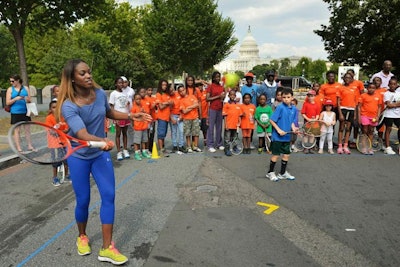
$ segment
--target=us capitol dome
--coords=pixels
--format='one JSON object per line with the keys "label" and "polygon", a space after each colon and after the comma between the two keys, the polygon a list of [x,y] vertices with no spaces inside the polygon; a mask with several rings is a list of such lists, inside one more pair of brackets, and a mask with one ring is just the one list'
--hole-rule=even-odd
{"label": "us capitol dome", "polygon": [[241,43],[239,49],[239,57],[235,59],[226,59],[213,67],[222,73],[227,72],[241,71],[245,73],[252,69],[255,65],[267,64],[271,61],[271,57],[264,59],[260,58],[258,45],[256,41],[251,32],[250,25],[246,36]]}

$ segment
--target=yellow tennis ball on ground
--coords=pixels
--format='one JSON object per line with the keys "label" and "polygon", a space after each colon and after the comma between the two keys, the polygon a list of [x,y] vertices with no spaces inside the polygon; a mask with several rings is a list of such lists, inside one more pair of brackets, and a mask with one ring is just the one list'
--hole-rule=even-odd
{"label": "yellow tennis ball on ground", "polygon": [[225,78],[224,85],[227,89],[227,87],[232,88],[236,86],[237,86],[238,82],[239,82],[240,78],[236,73],[229,73],[224,76]]}
{"label": "yellow tennis ball on ground", "polygon": [[376,119],[374,118],[373,117],[372,122],[376,122]]}

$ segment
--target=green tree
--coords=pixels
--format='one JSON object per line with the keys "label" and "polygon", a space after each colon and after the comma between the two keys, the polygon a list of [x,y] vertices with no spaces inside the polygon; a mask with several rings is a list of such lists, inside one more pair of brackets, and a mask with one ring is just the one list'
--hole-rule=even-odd
{"label": "green tree", "polygon": [[72,0],[55,1],[51,0],[30,0],[18,1],[0,0],[0,23],[5,25],[12,35],[16,45],[18,56],[21,76],[25,83],[28,84],[28,78],[27,67],[24,44],[24,37],[27,27],[30,26],[33,28],[41,29],[43,32],[48,29],[60,25],[70,25],[82,18],[86,18],[105,10],[106,0],[82,0],[78,1]]}
{"label": "green tree", "polygon": [[290,67],[290,60],[289,58],[285,58],[280,61],[280,65],[278,71],[279,71],[279,75],[284,76],[288,75]]}
{"label": "green tree", "polygon": [[273,60],[272,59],[270,63],[271,69],[278,71],[279,70],[280,62],[276,59]]}
{"label": "green tree", "polygon": [[160,64],[164,73],[173,77],[183,71],[197,75],[201,74],[205,71],[212,69],[212,66],[224,59],[232,50],[237,41],[233,36],[234,26],[233,22],[228,18],[224,18],[217,11],[217,4],[212,0],[153,0],[151,10],[144,19],[145,40],[149,47],[151,53],[157,60]]}
{"label": "green tree", "polygon": [[384,60],[388,59],[395,63],[400,62],[400,1],[386,0],[376,1],[370,0],[358,1],[324,0],[328,5],[331,15],[328,25],[321,25],[321,29],[313,31],[320,36],[324,42],[325,48],[329,55],[329,59],[333,62],[343,62],[351,65],[358,64],[364,69],[370,73],[380,70]]}
{"label": "green tree", "polygon": [[325,74],[327,70],[325,61],[321,60],[315,60],[317,61],[312,61],[309,68],[309,72],[307,77],[309,81],[321,83],[324,81]]}
{"label": "green tree", "polygon": [[1,61],[0,68],[0,88],[7,88],[10,86],[9,79],[10,75],[18,73],[18,64],[15,63],[17,56],[15,44],[11,35],[7,29],[4,25],[0,25],[0,63]]}
{"label": "green tree", "polygon": [[254,66],[252,70],[251,71],[256,77],[258,81],[264,80],[265,73],[272,68],[269,64],[261,64],[263,65],[258,65]]}

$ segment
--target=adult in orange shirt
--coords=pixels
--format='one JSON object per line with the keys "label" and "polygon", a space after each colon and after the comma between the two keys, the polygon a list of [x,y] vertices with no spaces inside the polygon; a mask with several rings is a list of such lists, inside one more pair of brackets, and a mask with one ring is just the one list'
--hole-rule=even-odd
{"label": "adult in orange shirt", "polygon": [[189,95],[187,88],[179,87],[178,91],[181,97],[180,106],[181,116],[183,120],[183,124],[184,134],[186,138],[187,150],[190,153],[194,151],[199,152],[203,151],[198,147],[199,134],[200,134],[199,114],[198,109],[200,105],[198,99],[193,95]]}
{"label": "adult in orange shirt", "polygon": [[[367,89],[367,93],[361,94],[360,98],[360,102],[358,106],[358,114],[360,114],[358,119],[359,123],[362,127],[362,132],[368,136],[370,140],[373,140],[373,132],[378,123],[378,117],[382,109],[383,99],[380,94],[375,93],[376,89],[376,84],[370,83]],[[362,151],[364,154],[373,155],[374,153],[371,147],[368,151]]]}
{"label": "adult in orange shirt", "polygon": [[[356,110],[359,100],[360,96],[360,92],[358,88],[354,84],[350,83],[352,79],[352,75],[347,72],[344,76],[344,84],[339,90],[338,94],[337,99],[339,118],[338,146],[337,153],[340,154],[351,154],[348,145],[351,130],[356,118]],[[344,136],[344,143],[343,140],[343,134]]]}
{"label": "adult in orange shirt", "polygon": [[169,120],[170,120],[170,108],[173,103],[170,96],[170,88],[168,84],[167,80],[160,80],[158,85],[158,89],[156,95],[157,130],[157,134],[159,150],[163,153],[167,152],[164,146],[165,144],[165,138],[167,133]]}
{"label": "adult in orange shirt", "polygon": [[237,133],[237,129],[240,125],[241,117],[243,113],[241,106],[243,106],[235,100],[236,96],[236,91],[232,89],[228,93],[229,101],[224,103],[223,107],[222,114],[225,120],[224,141],[224,151],[226,156],[231,156],[232,154],[230,150],[230,146],[229,143],[236,137]]}
{"label": "adult in orange shirt", "polygon": [[336,114],[336,118],[338,118],[337,96],[339,90],[342,86],[343,85],[338,82],[336,82],[336,73],[333,71],[328,71],[326,74],[327,83],[323,84],[320,88],[319,93],[323,95],[325,99],[329,99],[332,100],[333,108],[333,110]]}
{"label": "adult in orange shirt", "polygon": [[251,135],[255,127],[255,121],[254,117],[256,109],[255,105],[251,103],[251,96],[248,92],[243,95],[243,102],[242,106],[243,116],[241,120],[241,125],[243,141],[243,153],[246,154],[250,154],[251,152]]}

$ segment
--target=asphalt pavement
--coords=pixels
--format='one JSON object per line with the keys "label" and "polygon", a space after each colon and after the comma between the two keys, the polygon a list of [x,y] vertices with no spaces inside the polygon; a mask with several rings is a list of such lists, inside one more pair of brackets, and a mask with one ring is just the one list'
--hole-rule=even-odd
{"label": "asphalt pavement", "polygon": [[[138,161],[127,159],[117,162],[113,151],[117,191],[114,239],[119,250],[130,258],[126,266],[362,266],[400,266],[400,254],[398,248],[400,237],[400,218],[398,210],[400,205],[398,155],[388,156],[380,152],[372,156],[361,155],[353,149],[351,155],[341,155],[292,153],[287,170],[296,176],[296,181],[271,182],[264,177],[271,155],[253,153],[249,155],[227,157],[220,151],[213,153],[206,152],[181,155],[173,154],[163,158]],[[99,215],[100,201],[96,186],[93,182],[88,233],[94,253],[84,257],[77,255],[75,244],[77,232],[74,220],[74,197],[70,184],[64,184],[56,188],[51,185],[51,167],[19,163],[0,171],[2,185],[0,189],[0,223],[3,227],[1,232],[0,261],[2,266],[112,266],[97,260],[97,254],[102,242]]]}

